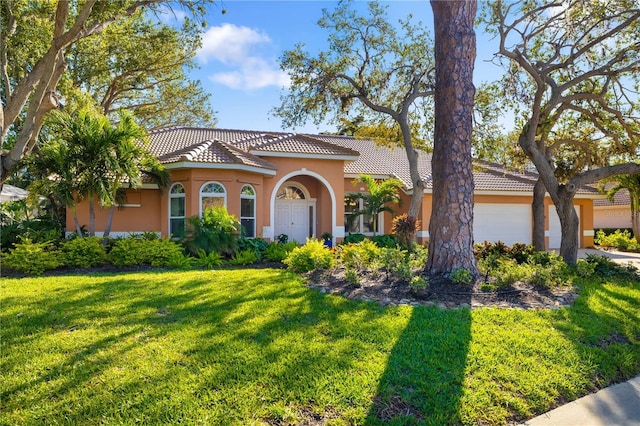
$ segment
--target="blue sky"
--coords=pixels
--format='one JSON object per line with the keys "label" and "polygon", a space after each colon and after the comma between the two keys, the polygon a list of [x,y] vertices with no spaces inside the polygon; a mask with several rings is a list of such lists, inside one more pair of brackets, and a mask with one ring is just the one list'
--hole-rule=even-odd
{"label": "blue sky", "polygon": [[[210,6],[207,19],[208,27],[203,36],[203,45],[196,58],[200,68],[192,72],[192,77],[200,80],[207,91],[212,94],[212,108],[217,111],[218,127],[225,128],[260,130],[282,130],[280,119],[271,115],[270,110],[279,104],[280,94],[288,81],[287,76],[279,70],[278,59],[285,50],[292,49],[298,42],[304,42],[310,52],[327,49],[327,32],[316,25],[323,8],[333,10],[337,3],[329,1],[227,1]],[[394,22],[412,13],[414,22],[421,21],[432,29],[433,20],[429,1],[394,1],[381,3],[388,6],[390,21]],[[478,29],[478,54],[475,73],[476,84],[496,78],[502,72],[500,68],[488,62],[496,49],[496,43]],[[334,131],[332,126],[315,126],[310,123],[303,127],[289,130],[314,133],[325,130]],[[366,1],[356,2],[356,7],[366,8]]]}

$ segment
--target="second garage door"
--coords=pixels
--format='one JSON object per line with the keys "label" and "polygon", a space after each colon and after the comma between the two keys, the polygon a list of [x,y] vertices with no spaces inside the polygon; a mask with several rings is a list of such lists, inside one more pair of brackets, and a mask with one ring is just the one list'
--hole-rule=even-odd
{"label": "second garage door", "polygon": [[532,241],[532,217],[531,206],[528,204],[500,204],[476,203],[474,207],[474,239],[476,243],[481,243],[485,241],[493,242],[500,241],[510,246],[516,243],[521,243],[530,244]]}

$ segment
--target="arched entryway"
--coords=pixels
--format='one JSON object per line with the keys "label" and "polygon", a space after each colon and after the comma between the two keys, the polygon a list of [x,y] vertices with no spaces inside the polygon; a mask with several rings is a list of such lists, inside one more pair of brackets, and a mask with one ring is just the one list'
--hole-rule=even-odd
{"label": "arched entryway", "polygon": [[295,241],[299,243],[304,243],[306,239],[316,234],[315,226],[316,208],[316,199],[311,198],[310,194],[306,187],[299,183],[295,182],[285,182],[276,193],[275,208],[275,216],[276,218],[274,231],[277,238],[281,234],[287,235],[289,241]]}
{"label": "arched entryway", "polygon": [[287,235],[289,241],[305,242],[306,238],[318,235],[323,232],[331,232],[334,236],[342,236],[345,228],[337,229],[336,224],[336,198],[334,190],[325,178],[314,172],[303,169],[288,174],[280,179],[276,185],[271,195],[270,206],[271,217],[269,229],[269,233],[265,232],[265,236],[276,240],[280,234]]}

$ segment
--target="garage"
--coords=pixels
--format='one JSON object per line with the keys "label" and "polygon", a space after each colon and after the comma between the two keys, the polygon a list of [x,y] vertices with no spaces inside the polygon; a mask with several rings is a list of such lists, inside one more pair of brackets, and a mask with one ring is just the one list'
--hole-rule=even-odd
{"label": "garage", "polygon": [[[551,205],[549,208],[549,244],[548,249],[559,249],[561,244],[561,227],[559,217],[556,210],[555,206]],[[574,206],[575,209],[579,219],[580,217],[580,206]],[[578,242],[580,247],[580,232],[579,234],[580,225],[578,228]]]}
{"label": "garage", "polygon": [[493,242],[500,241],[510,246],[516,243],[521,243],[530,244],[532,241],[532,217],[531,206],[528,204],[504,204],[476,203],[474,207],[474,239],[476,243],[481,243],[485,241]]}

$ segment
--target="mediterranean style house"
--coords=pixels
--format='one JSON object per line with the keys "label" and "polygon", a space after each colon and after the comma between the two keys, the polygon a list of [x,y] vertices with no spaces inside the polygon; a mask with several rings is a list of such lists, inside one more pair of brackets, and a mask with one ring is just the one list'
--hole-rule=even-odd
{"label": "mediterranean style house", "polygon": [[[210,206],[224,206],[240,220],[246,236],[274,240],[283,233],[290,240],[302,242],[308,237],[330,233],[334,239],[339,241],[350,233],[376,234],[389,233],[393,216],[385,212],[374,222],[371,217],[351,215],[360,207],[344,200],[349,193],[367,191],[366,186],[354,183],[359,174],[367,174],[377,179],[395,177],[403,183],[401,206],[393,206],[395,215],[406,212],[413,189],[404,148],[379,146],[373,141],[344,136],[299,134],[293,133],[177,127],[154,132],[150,136],[150,149],[171,173],[172,185],[163,191],[148,183],[137,189],[127,189],[127,201],[114,214],[111,235],[124,235],[141,232],[156,232],[164,236],[183,236],[187,217],[199,215]],[[490,163],[475,161],[475,180],[474,235],[476,242],[501,241],[510,245],[517,242],[530,243],[532,239],[532,192],[537,176],[533,173],[514,173]],[[593,245],[593,204],[595,199],[604,198],[594,189],[588,188],[578,192],[574,202],[580,221],[579,239],[581,248]],[[421,152],[419,170],[427,185],[419,218],[422,224],[417,239],[423,243],[427,241],[432,202],[431,189],[431,154]],[[560,246],[560,223],[549,197],[545,201],[547,246],[554,249]],[[96,210],[96,230],[104,229],[109,209],[101,208]],[[88,206],[86,201],[76,207],[81,224],[88,224]],[[74,229],[71,215],[67,219],[67,229]]]}

